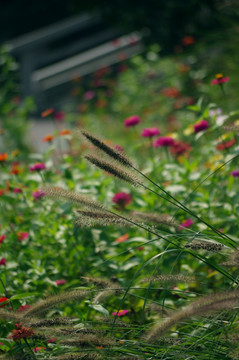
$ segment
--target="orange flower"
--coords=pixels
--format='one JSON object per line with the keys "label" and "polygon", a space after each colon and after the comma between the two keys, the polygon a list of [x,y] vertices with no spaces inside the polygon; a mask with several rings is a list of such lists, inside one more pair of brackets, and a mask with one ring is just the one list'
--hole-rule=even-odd
{"label": "orange flower", "polygon": [[0,153],[0,162],[3,162],[7,160],[8,156],[8,154],[6,153]]}
{"label": "orange flower", "polygon": [[20,168],[19,168],[18,164],[12,164],[12,168],[10,172],[12,174],[16,175],[20,174],[23,170]]}
{"label": "orange flower", "polygon": [[192,36],[186,36],[182,38],[182,43],[184,46],[188,46],[195,43],[195,38]]}
{"label": "orange flower", "polygon": [[72,131],[67,129],[65,129],[59,132],[59,134],[60,136],[69,135],[73,132]]}
{"label": "orange flower", "polygon": [[129,234],[127,233],[121,236],[115,240],[116,243],[120,243],[125,241],[128,240],[129,236]]}
{"label": "orange flower", "polygon": [[54,136],[52,135],[48,135],[50,134],[46,135],[46,136],[42,138],[42,142],[51,142],[54,138]]}
{"label": "orange flower", "polygon": [[46,110],[41,113],[41,117],[45,118],[46,117],[50,115],[54,112],[54,108],[50,108]]}
{"label": "orange flower", "polygon": [[19,339],[31,337],[34,335],[34,332],[32,328],[23,326],[21,323],[20,324],[16,324],[16,329],[12,330],[12,337],[14,341],[21,340]]}

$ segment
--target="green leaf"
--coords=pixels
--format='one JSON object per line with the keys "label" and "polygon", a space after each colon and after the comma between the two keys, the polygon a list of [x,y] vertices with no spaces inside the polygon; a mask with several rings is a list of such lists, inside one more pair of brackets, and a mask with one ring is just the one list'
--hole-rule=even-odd
{"label": "green leaf", "polygon": [[96,305],[89,305],[89,307],[99,312],[103,315],[107,317],[109,317],[109,313],[107,309],[105,309],[102,305],[98,304]]}

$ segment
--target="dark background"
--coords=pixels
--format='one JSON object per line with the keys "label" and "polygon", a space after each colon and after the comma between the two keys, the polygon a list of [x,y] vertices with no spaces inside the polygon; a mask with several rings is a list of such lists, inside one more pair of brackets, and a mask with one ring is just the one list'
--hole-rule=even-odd
{"label": "dark background", "polygon": [[158,42],[165,53],[170,53],[183,37],[189,35],[193,36],[198,40],[204,39],[214,32],[219,32],[223,38],[224,30],[230,28],[231,24],[239,21],[239,0],[191,0],[187,1],[179,0],[116,0],[112,1],[104,0],[89,0],[85,1],[73,0],[64,1],[54,0],[42,0],[38,1],[26,0],[1,0],[0,4],[0,43],[19,36],[26,33],[72,16],[86,12],[99,13],[103,16],[103,21],[110,27],[117,27],[124,32],[147,29],[149,36],[144,40],[149,43]]}

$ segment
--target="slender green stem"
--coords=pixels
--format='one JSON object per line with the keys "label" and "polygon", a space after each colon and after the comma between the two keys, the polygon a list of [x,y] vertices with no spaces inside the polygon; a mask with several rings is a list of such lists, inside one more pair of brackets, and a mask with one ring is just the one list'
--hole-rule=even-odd
{"label": "slender green stem", "polygon": [[36,359],[37,360],[36,356],[33,351],[28,342],[26,338],[23,338],[23,339],[30,351],[33,357],[33,359]]}
{"label": "slender green stem", "polygon": [[[149,181],[158,188],[164,193],[176,202],[174,203],[170,201],[171,203],[188,213],[204,224],[216,233],[222,238],[224,239],[231,240],[227,243],[232,246],[230,247],[237,248],[238,244],[235,241],[225,234],[222,233],[210,224],[203,219],[198,216],[184,205],[184,204],[179,201],[173,196],[156,183],[147,176],[144,174],[139,170],[133,166],[131,166],[132,168]],[[162,195],[161,195],[149,188],[141,184],[144,187],[155,194],[160,197],[162,197]],[[169,198],[165,200],[169,201]],[[178,205],[174,204],[177,203]]]}

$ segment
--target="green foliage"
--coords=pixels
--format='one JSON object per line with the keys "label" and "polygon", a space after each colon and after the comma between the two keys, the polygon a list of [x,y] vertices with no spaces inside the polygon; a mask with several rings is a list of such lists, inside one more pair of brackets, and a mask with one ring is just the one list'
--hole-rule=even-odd
{"label": "green foliage", "polygon": [[[71,114],[65,116],[72,131],[62,132],[64,126],[55,121],[55,131],[42,154],[7,151],[7,125],[4,121],[0,153],[1,178],[0,183],[0,204],[1,216],[0,295],[2,303],[0,310],[0,344],[4,358],[41,359],[200,359],[234,359],[238,353],[238,239],[238,154],[238,112],[227,93],[230,89],[231,80],[223,85],[210,85],[209,72],[195,73],[197,66],[178,58],[160,58],[152,48],[145,58],[136,56],[114,84],[110,98],[105,102],[109,88],[108,72],[102,71],[100,78],[107,86],[94,89],[94,97],[80,103],[80,120]],[[34,331],[34,335],[16,341],[8,336],[17,330],[15,323]],[[123,171],[139,179],[137,188],[120,181],[119,171]],[[141,136],[143,128],[157,127],[162,133],[153,139]],[[139,116],[140,122],[133,127],[124,126],[124,119],[133,115]],[[162,136],[175,140],[170,146],[157,146],[156,140]],[[126,152],[134,156],[129,161],[114,145],[122,145]],[[91,129],[83,132],[86,142],[76,129],[79,124]],[[107,172],[91,166],[85,159],[96,159],[94,164]],[[204,127],[197,132],[194,126],[204,120]],[[6,118],[9,114],[11,100],[6,100]],[[122,170],[112,172],[107,164]],[[78,97],[84,91],[78,83]],[[228,112],[226,100],[234,110]],[[187,60],[192,55],[185,54]]]}

